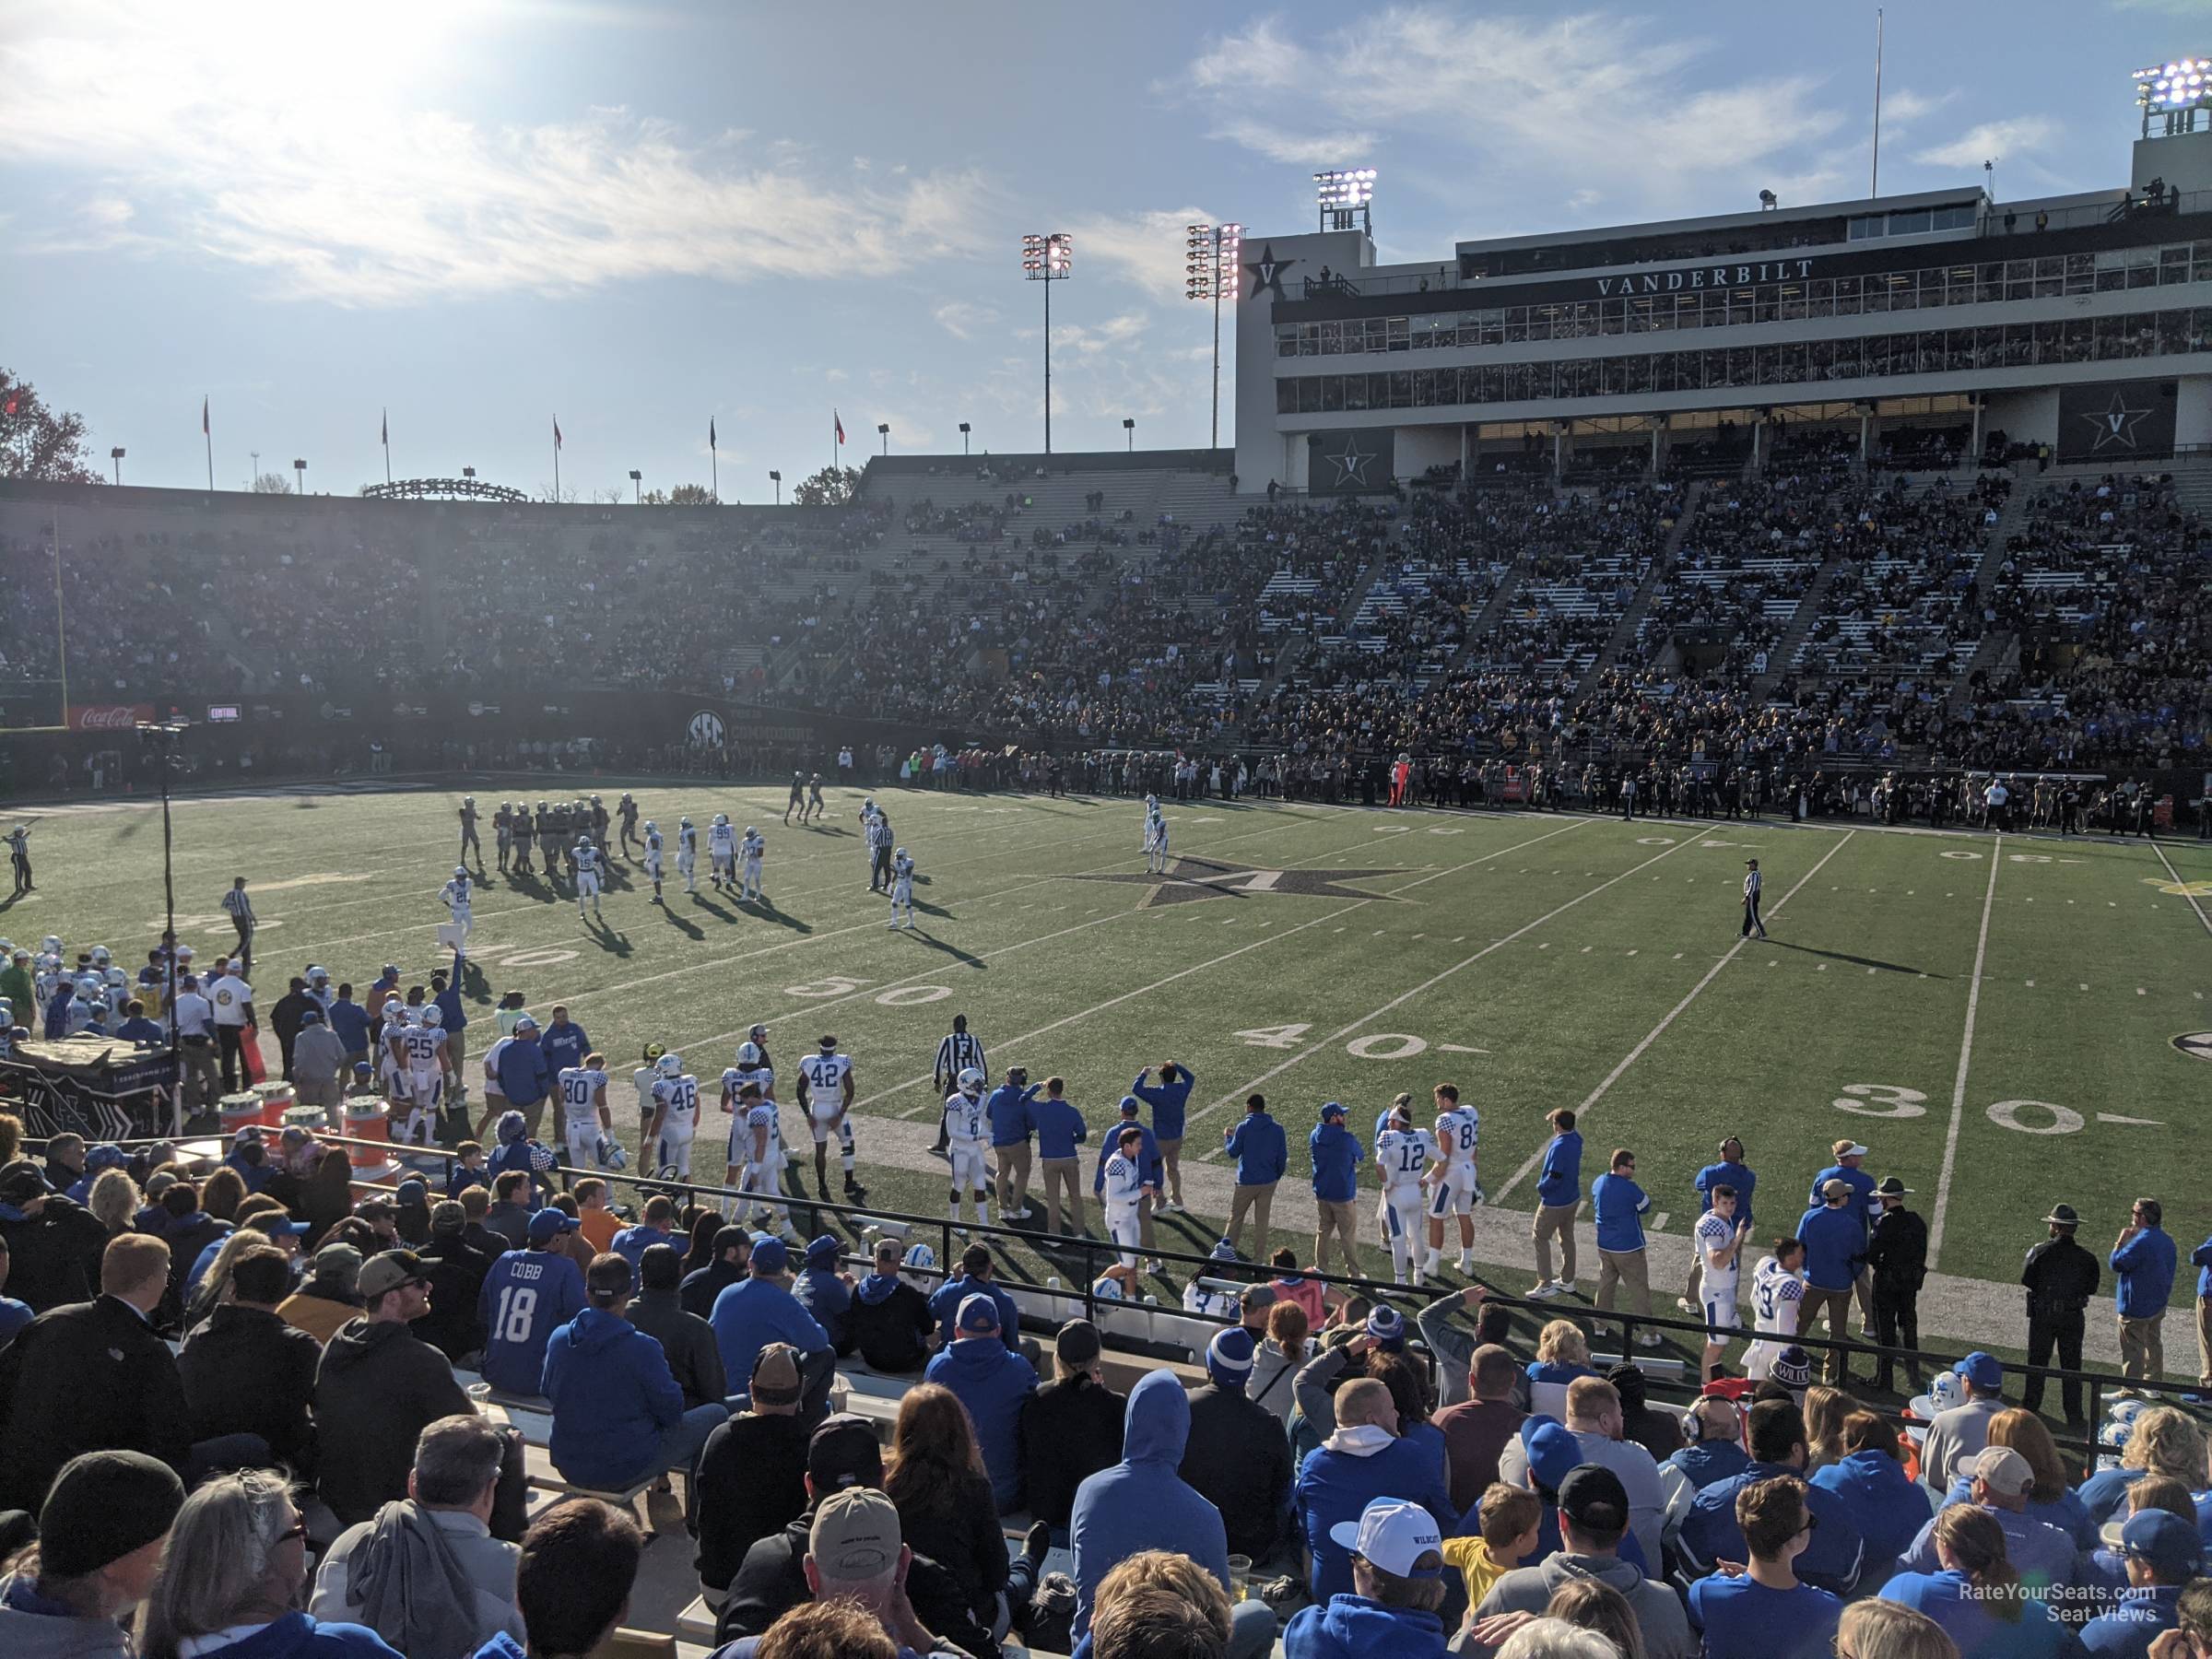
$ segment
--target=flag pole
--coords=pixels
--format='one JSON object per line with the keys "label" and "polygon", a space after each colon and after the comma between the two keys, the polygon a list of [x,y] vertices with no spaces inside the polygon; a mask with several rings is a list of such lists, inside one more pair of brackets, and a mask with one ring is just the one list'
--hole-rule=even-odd
{"label": "flag pole", "polygon": [[214,488],[212,462],[211,423],[207,399],[204,394],[203,421],[203,430],[206,452],[208,488],[212,493]]}
{"label": "flag pole", "polygon": [[559,478],[559,464],[560,445],[557,415],[553,422],[555,435],[554,460],[554,505],[559,505],[561,500]]}
{"label": "flag pole", "polygon": [[392,483],[388,428],[388,409],[382,411],[380,425],[380,433],[384,454],[387,487]]}
{"label": "flag pole", "polygon": [[710,429],[711,472],[711,491],[714,503],[719,505],[718,450],[713,421],[711,417]]}

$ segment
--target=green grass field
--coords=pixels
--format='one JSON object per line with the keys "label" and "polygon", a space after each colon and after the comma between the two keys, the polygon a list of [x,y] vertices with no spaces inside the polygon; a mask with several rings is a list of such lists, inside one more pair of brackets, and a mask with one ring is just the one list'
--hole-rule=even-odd
{"label": "green grass field", "polygon": [[[1695,1214],[1689,1179],[1725,1132],[1742,1135],[1759,1177],[1760,1228],[1793,1220],[1835,1136],[1865,1139],[1873,1173],[1902,1175],[1938,1235],[1942,1273],[2009,1285],[2044,1208],[2063,1197],[2085,1214],[2084,1241],[2104,1247],[2137,1191],[2161,1195],[2184,1253],[2212,1224],[2203,1119],[2212,1100],[2212,1041],[2188,1053],[2176,1039],[2212,1030],[2212,847],[1854,829],[1196,803],[1169,809],[1179,871],[1210,886],[1145,879],[1135,802],[882,794],[922,876],[923,928],[888,933],[885,901],[868,893],[854,793],[837,792],[822,826],[781,828],[779,792],[697,784],[637,791],[671,839],[678,814],[763,826],[770,912],[677,890],[661,911],[631,865],[618,866],[598,927],[539,882],[491,877],[476,908],[469,1053],[482,1052],[498,994],[520,987],[537,1014],[564,1000],[623,1081],[648,1040],[680,1051],[710,1088],[751,1022],[764,1022],[782,1077],[827,1030],[855,1057],[870,1205],[941,1215],[946,1183],[925,1151],[937,1104],[927,1077],[937,1041],[959,1010],[988,1046],[994,1081],[1009,1061],[1063,1077],[1096,1130],[1142,1065],[1174,1057],[1197,1073],[1188,1152],[1216,1146],[1250,1089],[1265,1089],[1293,1137],[1292,1186],[1302,1188],[1302,1140],[1323,1100],[1344,1100],[1363,1139],[1393,1093],[1453,1079],[1483,1113],[1482,1176],[1493,1206],[1527,1212],[1547,1110],[1581,1108],[1593,1176],[1610,1145],[1634,1147],[1661,1234],[1685,1234]],[[363,986],[390,959],[414,982],[438,964],[436,890],[452,869],[459,789],[187,799],[174,812],[181,934],[202,946],[229,938],[216,905],[234,872],[249,876],[263,918],[255,977],[265,1008],[312,961]],[[135,967],[161,925],[159,811],[121,806],[52,812],[34,834],[40,890],[0,918],[10,937],[108,944]],[[1764,866],[1771,941],[1737,947],[1738,885],[1747,855]],[[1223,1173],[1216,1155],[1171,1243],[1204,1249]],[[723,1119],[710,1112],[697,1168],[718,1164]]]}

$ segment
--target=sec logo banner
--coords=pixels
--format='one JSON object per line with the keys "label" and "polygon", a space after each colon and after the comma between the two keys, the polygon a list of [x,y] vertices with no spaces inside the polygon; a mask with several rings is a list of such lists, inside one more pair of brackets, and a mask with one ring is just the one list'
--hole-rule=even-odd
{"label": "sec logo banner", "polygon": [[692,715],[688,727],[688,737],[692,744],[703,747],[718,747],[723,744],[724,736],[724,725],[720,716],[711,711],[701,711]]}

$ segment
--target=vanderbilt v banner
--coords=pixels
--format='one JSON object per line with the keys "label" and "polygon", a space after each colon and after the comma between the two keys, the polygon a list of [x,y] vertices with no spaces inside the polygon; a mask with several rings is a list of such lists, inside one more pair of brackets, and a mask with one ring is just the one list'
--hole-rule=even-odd
{"label": "vanderbilt v banner", "polygon": [[2124,463],[2139,458],[2163,457],[2171,454],[2175,439],[2177,397],[2174,382],[2142,381],[2124,382],[2100,382],[2062,388],[2059,396],[2057,459],[2063,462]]}
{"label": "vanderbilt v banner", "polygon": [[1311,495],[1357,494],[1388,492],[1394,488],[1394,431],[1388,428],[1378,429],[1359,429],[1313,433],[1309,436],[1308,488]]}

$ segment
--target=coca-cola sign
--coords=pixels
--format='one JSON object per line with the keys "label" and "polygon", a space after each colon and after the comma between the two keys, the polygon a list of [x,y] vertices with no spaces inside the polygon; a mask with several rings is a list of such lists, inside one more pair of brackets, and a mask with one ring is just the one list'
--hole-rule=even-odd
{"label": "coca-cola sign", "polygon": [[155,719],[155,709],[149,704],[106,705],[73,704],[68,706],[66,723],[70,729],[81,731],[129,731],[140,723],[149,723]]}

